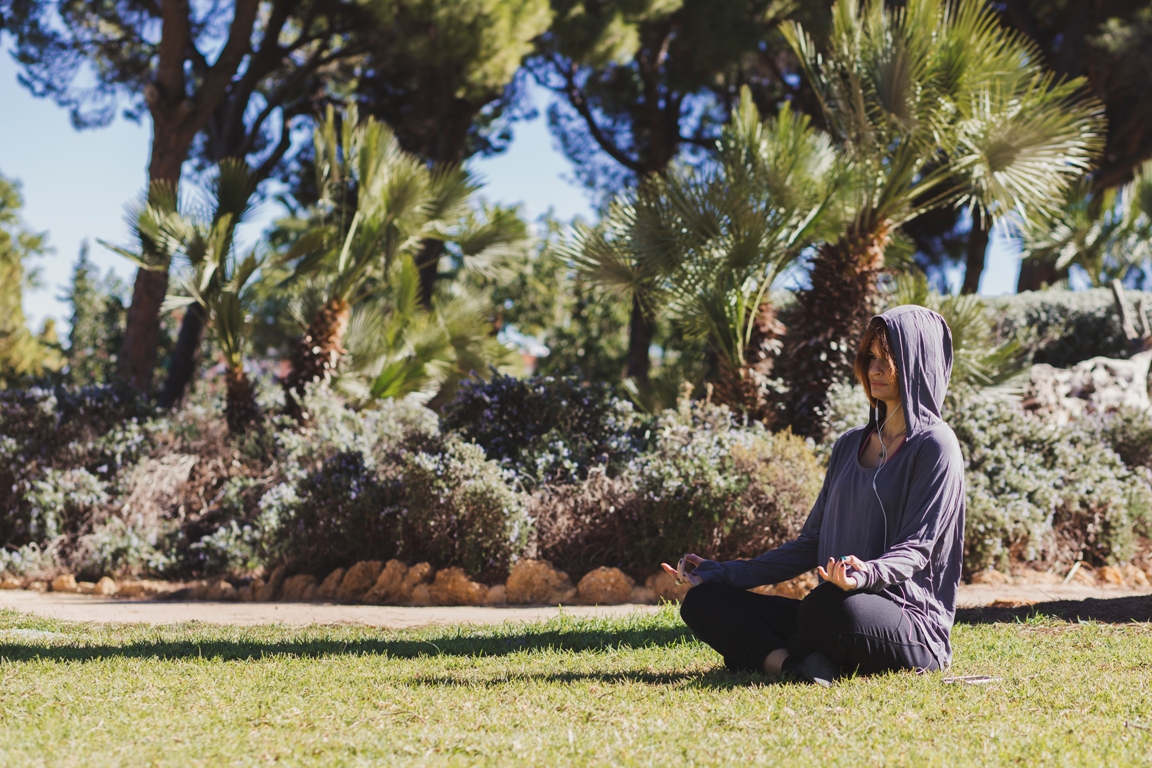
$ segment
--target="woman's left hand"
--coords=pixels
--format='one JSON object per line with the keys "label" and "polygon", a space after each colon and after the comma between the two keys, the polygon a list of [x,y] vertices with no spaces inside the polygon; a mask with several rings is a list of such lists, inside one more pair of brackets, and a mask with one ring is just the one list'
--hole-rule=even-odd
{"label": "woman's left hand", "polygon": [[846,591],[855,590],[859,585],[857,578],[848,574],[848,568],[850,567],[857,571],[862,571],[866,568],[865,564],[854,555],[850,555],[840,560],[829,558],[827,568],[817,566],[817,571],[820,577]]}

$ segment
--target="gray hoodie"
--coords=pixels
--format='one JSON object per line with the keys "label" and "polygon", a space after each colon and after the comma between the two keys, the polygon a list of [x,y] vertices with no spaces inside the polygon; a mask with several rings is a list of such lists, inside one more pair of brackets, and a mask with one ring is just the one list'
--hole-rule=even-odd
{"label": "gray hoodie", "polygon": [[954,621],[956,593],[961,574],[965,509],[964,462],[956,436],[940,416],[952,365],[952,337],[941,315],[919,306],[901,306],[882,314],[892,345],[907,427],[906,441],[883,467],[863,468],[858,459],[863,440],[876,425],[874,411],[867,427],[854,428],[841,436],[834,446],[822,490],[798,538],[749,561],[703,562],[694,571],[707,582],[746,588],[785,581],[841,556],[855,555],[867,563],[867,570],[854,572],[863,590],[884,595],[901,605],[942,668],[951,661],[950,630]]}

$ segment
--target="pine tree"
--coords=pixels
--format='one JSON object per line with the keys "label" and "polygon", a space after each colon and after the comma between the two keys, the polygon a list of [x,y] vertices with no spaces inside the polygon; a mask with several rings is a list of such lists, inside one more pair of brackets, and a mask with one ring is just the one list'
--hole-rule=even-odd
{"label": "pine tree", "polygon": [[124,285],[111,271],[101,280],[98,268],[88,257],[88,245],[85,241],[73,270],[71,286],[66,297],[72,307],[71,327],[67,355],[69,379],[77,385],[101,384],[112,381],[115,376],[118,353],[123,340],[123,329],[125,317]]}

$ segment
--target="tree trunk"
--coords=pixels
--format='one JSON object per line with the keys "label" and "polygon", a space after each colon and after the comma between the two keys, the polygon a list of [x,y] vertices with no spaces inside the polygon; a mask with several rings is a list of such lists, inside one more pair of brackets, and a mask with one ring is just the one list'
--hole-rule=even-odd
{"label": "tree trunk", "polygon": [[1017,292],[1040,290],[1045,287],[1053,285],[1067,277],[1067,270],[1058,270],[1052,262],[1028,259],[1022,261],[1017,284]]}
{"label": "tree trunk", "polygon": [[626,376],[633,379],[641,390],[647,386],[649,380],[650,364],[649,350],[654,333],[654,322],[645,312],[639,297],[634,296],[632,306],[629,331],[629,343]]}
{"label": "tree trunk", "polygon": [[241,367],[229,367],[225,374],[226,386],[226,403],[225,414],[230,433],[235,434],[242,434],[250,427],[259,421],[261,414],[255,396],[255,389]]}
{"label": "tree trunk", "polygon": [[300,420],[308,418],[301,408],[300,400],[308,385],[316,381],[328,382],[337,369],[340,359],[346,353],[341,343],[350,319],[351,307],[347,301],[337,298],[329,301],[318,311],[305,333],[297,343],[292,357],[290,373],[284,383],[286,394],[286,412]]}
{"label": "tree trunk", "polygon": [[874,312],[877,279],[884,265],[884,252],[889,239],[888,227],[883,227],[879,232],[847,237],[821,247],[815,259],[810,277],[812,286],[798,293],[797,311],[787,336],[782,368],[789,389],[787,408],[788,422],[795,433],[820,441],[825,433],[827,394],[832,384],[852,376],[856,349],[862,333]]}
{"label": "tree trunk", "polygon": [[973,208],[971,213],[972,219],[972,225],[968,235],[966,268],[963,285],[961,290],[962,294],[973,294],[978,293],[981,277],[986,265],[986,254],[990,237],[990,232],[986,225],[986,219],[978,209]]}
{"label": "tree trunk", "polygon": [[172,352],[166,378],[158,399],[159,406],[166,409],[177,405],[183,400],[187,387],[195,375],[199,364],[199,352],[207,321],[206,312],[200,304],[191,304],[184,314],[178,336]]}
{"label": "tree trunk", "polygon": [[421,293],[421,303],[425,309],[431,309],[438,272],[439,262],[444,251],[445,245],[444,241],[429,238],[422,241],[421,250],[416,259],[416,264],[419,272]]}

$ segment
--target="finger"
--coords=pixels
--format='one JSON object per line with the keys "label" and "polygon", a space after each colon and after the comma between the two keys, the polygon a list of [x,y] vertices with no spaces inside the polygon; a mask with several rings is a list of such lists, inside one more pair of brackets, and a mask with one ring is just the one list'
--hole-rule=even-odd
{"label": "finger", "polygon": [[705,559],[695,554],[687,554],[684,559],[694,565],[698,565],[703,562]]}
{"label": "finger", "polygon": [[678,575],[676,569],[667,563],[661,563],[662,568],[668,573],[674,576]]}
{"label": "finger", "polygon": [[830,575],[826,572],[824,568],[818,565],[817,570],[819,576],[826,581],[831,581]]}
{"label": "finger", "polygon": [[864,562],[854,555],[849,555],[848,561],[853,567],[858,569],[862,569],[866,567]]}

